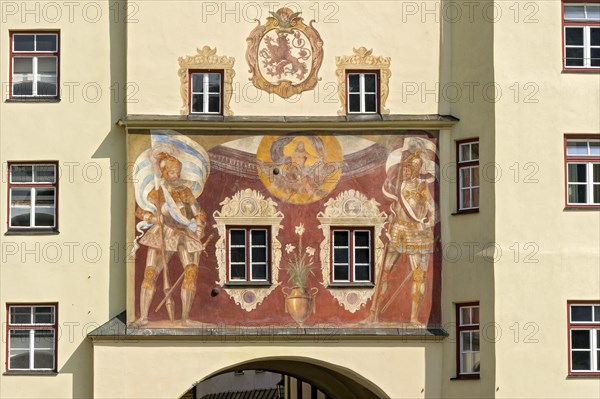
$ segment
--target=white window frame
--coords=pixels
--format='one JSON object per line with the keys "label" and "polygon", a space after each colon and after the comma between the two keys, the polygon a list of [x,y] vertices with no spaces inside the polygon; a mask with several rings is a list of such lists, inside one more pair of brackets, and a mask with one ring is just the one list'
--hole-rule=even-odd
{"label": "white window frame", "polygon": [[[458,368],[457,372],[459,377],[463,376],[468,377],[476,377],[480,375],[480,371],[466,371],[463,357],[466,355],[470,358],[470,364],[474,365],[480,362],[481,347],[476,351],[472,349],[475,335],[478,337],[479,345],[481,345],[481,341],[479,311],[480,307],[479,304],[457,304],[457,312],[458,318],[457,322],[458,356],[457,362]],[[463,336],[469,336],[469,349],[465,349],[463,342]],[[463,310],[468,310],[469,316],[468,323],[463,318]],[[478,317],[478,322],[473,322],[474,309],[477,309]],[[479,361],[475,361],[479,358]]]}
{"label": "white window frame", "polygon": [[[57,304],[14,305],[8,305],[7,314],[8,312],[7,339],[7,361],[6,363],[8,371],[52,371],[56,370],[57,344],[57,336],[58,332],[57,323]],[[29,368],[20,368],[12,367],[10,354],[12,349],[13,339],[11,336],[11,331],[29,331],[29,346],[26,350],[22,349],[17,349],[22,352],[27,350],[29,354]],[[52,367],[49,368],[35,367],[35,355],[36,351],[48,351],[52,350]],[[35,323],[34,317],[35,308],[48,307],[52,309],[52,323]],[[30,308],[30,323],[12,323],[12,310],[17,308]],[[51,347],[36,347],[36,331],[52,331],[53,338]]]}
{"label": "white window frame", "polygon": [[[600,4],[596,3],[563,3],[563,13],[564,17],[563,38],[564,43],[563,54],[563,64],[565,69],[599,69],[600,65],[592,66],[591,63],[591,48],[600,49],[600,45],[591,46],[591,29],[593,28],[600,29],[600,25],[598,25],[600,18],[596,19],[589,14],[589,8],[594,7],[599,7]],[[583,65],[571,66],[567,65],[567,48],[583,48]],[[566,41],[568,28],[581,28],[583,31],[583,45],[567,45]],[[584,15],[582,18],[566,17],[566,7],[583,7]],[[585,25],[582,23],[590,23],[595,25]]]}
{"label": "white window frame", "polygon": [[[379,74],[376,72],[356,72],[348,71],[346,75],[346,82],[347,88],[346,92],[347,110],[348,114],[375,114],[379,113]],[[359,93],[360,99],[360,111],[351,111],[350,106],[350,94],[355,95],[358,93],[350,93],[349,86],[349,80],[352,75],[359,75]],[[373,75],[375,78],[375,92],[367,92],[365,88],[365,75]],[[375,95],[375,111],[366,111],[366,101],[365,97],[367,94],[371,95]]]}
{"label": "white window frame", "polygon": [[[248,227],[227,227],[228,243],[227,253],[228,273],[228,283],[268,283],[270,280],[270,242],[269,244],[270,230],[268,227],[258,227],[254,228]],[[244,248],[246,256],[244,264],[245,279],[232,279],[232,265],[242,265],[242,262],[231,262],[231,248]],[[231,231],[244,231],[244,245],[232,245],[231,240]],[[265,255],[265,262],[254,262],[252,253],[254,248],[263,248]],[[252,243],[253,237],[252,232],[261,231],[265,232],[265,245]],[[257,279],[253,278],[253,272],[255,267],[265,267],[265,279]]]}
{"label": "white window frame", "polygon": [[[591,375],[600,375],[600,368],[598,364],[598,359],[600,356],[600,343],[597,336],[600,334],[600,317],[596,317],[595,308],[600,308],[600,303],[580,303],[569,303],[569,335],[568,339],[569,343],[569,375]],[[574,370],[572,358],[573,352],[590,352],[590,364],[591,368],[587,370]],[[590,349],[578,348],[573,348],[572,337],[572,331],[588,331],[590,338]],[[590,307],[591,311],[592,319],[587,321],[574,321],[572,316],[573,316],[572,308],[577,306],[582,307]]]}
{"label": "white window frame", "polygon": [[[373,279],[373,230],[364,228],[338,227],[331,227],[331,245],[332,247],[331,260],[330,264],[332,265],[331,273],[332,283],[364,284],[372,283]],[[365,249],[366,247],[369,251],[369,263],[358,263],[355,261],[357,249]],[[336,263],[334,254],[336,249],[347,249],[348,257],[348,263]],[[348,237],[348,246],[335,246],[335,232],[346,232]],[[359,247],[356,246],[356,232],[364,232],[368,233],[368,247],[363,246]],[[362,280],[356,280],[356,270],[357,266],[368,266],[369,274],[369,278]],[[335,275],[336,267],[345,266],[348,268],[348,279],[336,279]]]}
{"label": "white window frame", "polygon": [[[222,112],[222,106],[223,76],[222,72],[205,71],[207,72],[199,71],[190,72],[190,114],[209,114],[220,115]],[[217,75],[219,79],[219,92],[209,92],[209,75]],[[214,95],[217,94],[219,99],[219,107],[217,111],[209,111],[209,101],[210,95]],[[193,106],[193,100],[195,95],[201,95],[203,99],[203,111],[194,111]],[[202,82],[203,92],[194,92],[194,77],[202,74]]]}
{"label": "white window frame", "polygon": [[[59,34],[54,32],[20,33],[15,32],[11,34],[12,40],[12,45],[11,64],[12,70],[11,83],[11,97],[18,98],[31,98],[35,97],[50,98],[58,97],[59,83],[59,57],[60,53],[59,48]],[[22,58],[32,59],[32,76],[33,80],[32,87],[32,95],[15,94],[15,59]],[[56,81],[56,91],[52,94],[38,94],[38,83],[46,76],[54,76],[52,75],[39,73],[38,68],[38,61],[42,58],[53,58],[55,62],[55,67],[56,73],[55,77]],[[39,51],[36,49],[37,45],[37,35],[52,36],[56,37],[56,47],[54,51]],[[34,36],[34,50],[30,51],[23,51],[15,50],[15,43],[14,38],[18,36]]]}
{"label": "white window frame", "polygon": [[[565,172],[566,190],[566,200],[568,206],[600,206],[600,202],[594,202],[594,187],[600,186],[600,182],[594,182],[593,170],[595,165],[600,165],[600,154],[593,154],[591,148],[591,143],[596,143],[600,144],[600,139],[578,138],[567,138],[566,143],[566,168]],[[569,165],[586,165],[586,182],[575,182],[569,181]],[[570,186],[579,186],[584,184],[586,187],[586,201],[585,203],[569,201],[569,190]],[[573,143],[576,142],[587,142],[587,154],[575,154],[569,152],[569,143]]]}
{"label": "white window frame", "polygon": [[[457,158],[458,192],[458,211],[470,211],[479,209],[480,197],[480,185],[474,183],[474,177],[476,173],[478,178],[480,182],[479,175],[480,168],[479,163],[479,150],[476,158],[472,157],[474,156],[472,148],[475,143],[479,146],[479,140],[472,140],[474,141],[458,142],[457,151],[458,151]],[[468,171],[470,185],[464,184],[462,171]],[[468,146],[469,159],[464,159],[462,149]],[[473,206],[475,189],[477,189],[477,206]],[[469,202],[470,206],[464,206],[466,193],[469,195]]]}
{"label": "white window frame", "polygon": [[[57,164],[53,163],[27,163],[11,162],[9,165],[9,179],[10,185],[9,189],[8,218],[8,225],[10,229],[55,229],[57,226],[57,195],[58,185]],[[36,225],[35,214],[36,208],[54,209],[54,222],[52,226],[42,225],[40,226]],[[13,208],[18,209],[30,209],[30,222],[29,226],[12,226],[12,212]],[[20,166],[18,167],[29,166],[32,168],[32,181],[28,182],[13,182],[12,166]],[[17,205],[13,206],[12,201],[13,189],[26,189],[30,188],[30,194],[31,202],[29,206]],[[37,193],[37,189],[53,189],[54,193],[53,198],[54,206],[36,205]],[[51,167],[54,171],[54,179],[51,181],[36,181],[35,168],[37,166]]]}

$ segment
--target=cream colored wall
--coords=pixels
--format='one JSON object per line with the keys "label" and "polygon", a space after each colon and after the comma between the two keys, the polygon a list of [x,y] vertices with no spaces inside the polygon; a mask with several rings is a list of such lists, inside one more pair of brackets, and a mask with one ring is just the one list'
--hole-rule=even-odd
{"label": "cream colored wall", "polygon": [[[507,17],[499,20],[495,30],[496,80],[503,88],[517,84],[521,89],[520,98],[514,99],[515,92],[508,90],[496,105],[496,159],[503,173],[496,190],[497,217],[496,228],[498,243],[505,252],[496,266],[496,321],[502,328],[502,337],[497,344],[497,397],[528,396],[562,398],[598,397],[600,381],[595,379],[568,378],[567,319],[567,300],[600,300],[600,219],[598,210],[564,210],[565,186],[563,141],[565,133],[600,133],[600,78],[599,74],[563,73],[561,65],[561,2],[535,2],[535,7],[524,10],[521,2],[521,21],[516,24],[507,3],[501,10]],[[535,36],[535,46],[514,46],[518,41]],[[524,15],[529,15],[537,21],[523,22]],[[517,164],[520,174],[515,175]]]}
{"label": "cream colored wall", "polygon": [[194,384],[216,372],[240,363],[262,358],[302,358],[317,364],[329,363],[338,370],[346,368],[358,374],[377,386],[392,398],[433,398],[441,396],[441,345],[437,343],[427,343],[388,341],[374,341],[292,342],[245,343],[238,341],[219,342],[183,341],[130,342],[95,341],[94,348],[94,380],[104,382],[94,386],[94,398],[178,398]]}
{"label": "cream colored wall", "polygon": [[[378,56],[391,57],[390,93],[387,104],[392,114],[436,114],[438,108],[435,96],[429,95],[422,101],[421,84],[430,89],[434,89],[439,73],[439,24],[432,15],[423,24],[421,17],[417,15],[402,2],[377,1],[363,2],[348,1],[326,2],[294,2],[302,12],[307,25],[311,19],[316,19],[314,26],[324,41],[324,58],[319,74],[321,80],[315,89],[286,100],[256,89],[249,80],[248,65],[245,59],[247,44],[246,39],[257,24],[252,19],[259,14],[261,24],[265,24],[269,9],[268,3],[246,1],[234,2],[186,2],[184,7],[173,7],[172,2],[137,2],[136,22],[128,25],[128,81],[139,89],[139,102],[128,104],[128,114],[145,114],[178,115],[182,104],[179,90],[178,57],[196,54],[196,49],[207,45],[217,48],[217,54],[235,58],[234,92],[231,107],[235,115],[322,115],[335,116],[340,106],[337,94],[337,82],[335,56],[353,55],[353,48],[364,46]],[[415,84],[420,92],[406,95],[404,90],[414,91]],[[430,2],[434,8],[440,2]],[[282,1],[274,10],[284,6]]]}
{"label": "cream colored wall", "polygon": [[[0,62],[0,74],[3,90],[0,106],[0,158],[2,162],[2,183],[0,187],[0,242],[1,250],[0,287],[0,320],[6,320],[6,304],[58,302],[58,375],[49,377],[0,375],[0,397],[47,397],[51,398],[88,397],[92,396],[92,345],[86,338],[86,333],[124,309],[123,250],[118,254],[110,249],[124,246],[124,230],[119,221],[124,217],[125,194],[124,157],[124,133],[113,123],[124,115],[124,102],[111,96],[111,84],[116,83],[124,87],[124,47],[122,43],[123,23],[111,23],[109,2],[94,2],[83,15],[84,3],[71,3],[72,15],[64,2],[30,2],[24,3],[1,1],[2,19],[0,26],[0,48],[4,50]],[[7,212],[6,161],[58,160],[62,174],[59,181],[59,235],[6,236]],[[8,63],[9,31],[20,29],[59,29],[61,37],[60,65],[61,101],[57,103],[6,103],[9,71]],[[4,373],[6,332],[3,328],[0,361]],[[111,175],[111,165],[114,170],[123,169],[120,177]],[[101,16],[95,23],[97,16],[93,7],[100,7]],[[56,20],[56,5],[63,18]],[[25,5],[32,13],[23,15]],[[12,14],[12,6],[17,7],[17,14]],[[103,92],[97,97],[96,88]]]}

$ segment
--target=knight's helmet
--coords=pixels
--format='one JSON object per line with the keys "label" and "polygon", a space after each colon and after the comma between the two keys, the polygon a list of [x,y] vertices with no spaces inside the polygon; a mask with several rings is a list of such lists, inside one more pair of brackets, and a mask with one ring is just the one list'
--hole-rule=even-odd
{"label": "knight's helmet", "polygon": [[183,164],[178,159],[169,154],[165,152],[161,152],[156,155],[157,161],[158,161],[158,165],[161,171],[163,178],[169,170],[174,170],[178,169],[181,170]]}
{"label": "knight's helmet", "polygon": [[413,178],[419,175],[423,166],[423,160],[421,156],[421,149],[417,147],[417,148],[412,151],[402,160],[400,165],[402,174],[404,179],[408,179]]}

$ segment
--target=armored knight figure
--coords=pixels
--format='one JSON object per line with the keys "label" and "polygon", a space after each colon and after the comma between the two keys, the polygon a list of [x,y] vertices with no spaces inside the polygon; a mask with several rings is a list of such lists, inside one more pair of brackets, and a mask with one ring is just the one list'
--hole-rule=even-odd
{"label": "armored knight figure", "polygon": [[[199,266],[200,255],[204,250],[204,244],[200,241],[203,237],[206,224],[206,215],[201,209],[191,190],[183,184],[181,177],[182,163],[172,155],[162,152],[155,155],[163,182],[160,186],[151,190],[148,194],[148,201],[156,206],[157,212],[149,212],[139,207],[136,210],[136,217],[154,225],[141,237],[139,243],[148,247],[145,270],[140,292],[140,318],[135,322],[136,326],[142,326],[148,324],[148,313],[155,291],[156,280],[164,268],[164,263],[168,263],[173,254],[177,253],[183,269],[181,288],[182,313],[181,322],[183,326],[191,326],[197,323],[190,320],[190,311],[196,292],[196,283]],[[174,304],[170,297],[172,290],[168,292],[165,286],[165,300],[169,317],[173,322]]]}
{"label": "armored knight figure", "polygon": [[417,142],[413,142],[403,154],[400,163],[388,169],[387,179],[384,184],[384,193],[395,200],[391,207],[391,214],[388,221],[387,234],[389,239],[385,252],[382,269],[379,274],[369,317],[370,321],[377,321],[380,313],[381,299],[387,290],[389,274],[402,254],[407,254],[410,266],[410,272],[405,281],[412,276],[411,309],[411,322],[419,323],[419,308],[426,289],[426,276],[429,265],[430,254],[433,253],[434,244],[435,204],[428,188],[427,179],[423,179],[423,173],[424,154]]}

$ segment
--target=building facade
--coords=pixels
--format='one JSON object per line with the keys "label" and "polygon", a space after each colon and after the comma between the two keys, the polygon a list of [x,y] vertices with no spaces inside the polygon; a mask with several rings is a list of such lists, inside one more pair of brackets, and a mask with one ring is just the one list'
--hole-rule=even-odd
{"label": "building facade", "polygon": [[211,377],[241,370],[267,370],[310,385],[318,395],[332,398],[597,397],[600,385],[600,2],[549,2],[437,1],[311,2],[179,2],[157,1],[16,2],[1,0],[0,71],[4,85],[0,104],[1,212],[0,318],[4,321],[0,397],[180,398]]}

